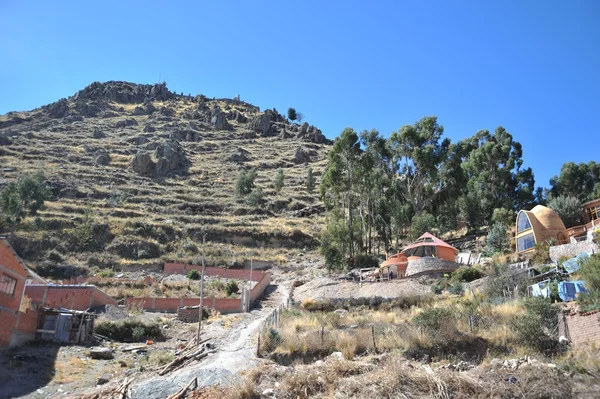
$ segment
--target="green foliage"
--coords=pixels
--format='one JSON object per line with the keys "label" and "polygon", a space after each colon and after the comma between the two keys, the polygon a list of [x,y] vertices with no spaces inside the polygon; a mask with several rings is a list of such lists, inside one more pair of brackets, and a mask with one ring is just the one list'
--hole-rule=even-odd
{"label": "green foliage", "polygon": [[258,206],[264,203],[264,196],[263,192],[261,188],[255,188],[246,196],[245,201],[246,204],[252,206]]}
{"label": "green foliage", "polygon": [[53,261],[51,262],[59,263],[63,262],[64,259],[62,254],[56,250],[51,250],[48,254],[48,260]]}
{"label": "green foliage", "polygon": [[507,234],[506,225],[500,222],[496,222],[491,228],[488,234],[485,252],[489,255],[492,255],[497,253],[502,254],[508,249],[508,239]]}
{"label": "green foliage", "polygon": [[50,263],[42,263],[36,268],[36,272],[42,277],[46,277],[55,279],[60,280],[64,279],[68,279],[80,276],[84,276],[88,274],[88,269],[76,266],[68,265],[58,265]]}
{"label": "green foliage", "polygon": [[96,333],[121,342],[139,342],[148,339],[158,339],[162,338],[162,335],[159,324],[147,324],[139,320],[131,318],[117,321],[118,322],[106,321],[96,323],[94,331]]}
{"label": "green foliage", "polygon": [[238,174],[236,179],[235,186],[235,194],[236,198],[242,198],[246,196],[252,192],[255,186],[254,182],[257,176],[257,171],[249,171],[241,170]]}
{"label": "green foliage", "polygon": [[577,164],[573,162],[568,162],[562,165],[559,176],[554,176],[550,181],[551,188],[550,190],[551,196],[555,198],[561,196],[569,196],[576,197],[581,203],[600,197],[600,164],[590,160],[587,164],[583,163]]}
{"label": "green foliage", "polygon": [[411,240],[416,239],[424,233],[430,231],[434,229],[436,225],[436,221],[434,216],[428,213],[423,213],[412,218],[411,225],[409,229],[408,235]]}
{"label": "green foliage", "polygon": [[459,198],[458,202],[460,211],[460,216],[465,222],[469,231],[472,231],[484,224],[484,218],[477,193],[473,192],[469,192]]}
{"label": "green foliage", "polygon": [[29,215],[35,215],[42,206],[46,200],[50,198],[50,191],[46,185],[44,176],[42,172],[31,175],[27,174],[19,176],[17,180],[6,185],[0,192],[0,228],[2,224],[9,226],[15,226],[19,224],[23,218]]}
{"label": "green foliage", "polygon": [[515,331],[520,342],[540,352],[549,354],[557,352],[558,346],[558,342],[554,337],[558,324],[558,307],[554,305],[547,299],[539,297],[532,297],[525,300],[524,305],[527,311],[527,315],[515,317],[512,324],[513,331]]}
{"label": "green foliage", "polygon": [[434,281],[435,282],[431,285],[431,289],[432,293],[437,294],[441,294],[444,290],[448,288],[449,284],[450,284],[448,279],[446,278],[441,278]]}
{"label": "green foliage", "polygon": [[587,292],[578,296],[577,300],[582,311],[590,311],[600,309],[600,254],[594,254],[584,261],[579,270],[579,273],[586,286]]}
{"label": "green foliage", "polygon": [[288,119],[291,121],[295,121],[297,118],[297,113],[295,109],[296,108],[289,107],[287,113]]}
{"label": "green foliage", "polygon": [[198,252],[198,248],[197,244],[193,241],[189,239],[185,241],[182,246],[183,250],[190,253],[196,253]]}
{"label": "green foliage", "polygon": [[551,260],[549,256],[549,247],[548,243],[535,243],[534,250],[531,255],[531,261],[533,265],[537,265],[546,264],[550,262]]}
{"label": "green foliage", "polygon": [[547,204],[547,206],[556,212],[560,217],[567,228],[582,224],[582,218],[581,203],[577,197],[571,196],[563,196],[561,195],[550,199]]}
{"label": "green foliage", "polygon": [[310,194],[314,193],[316,182],[316,178],[314,177],[312,168],[309,167],[307,171],[305,182],[306,191]]}
{"label": "green foliage", "polygon": [[82,221],[73,231],[73,236],[76,242],[77,247],[81,251],[88,250],[92,243],[94,238],[93,229],[93,219],[91,206],[87,205],[84,214]]}
{"label": "green foliage", "polygon": [[515,272],[511,272],[506,264],[492,263],[493,272],[488,277],[486,292],[486,295],[491,298],[508,298],[513,299],[517,297],[521,297],[526,294],[529,281],[527,273]]}
{"label": "green foliage", "polygon": [[284,181],[285,177],[283,169],[279,168],[276,173],[274,184],[274,187],[277,194],[279,194],[284,185]]}
{"label": "green foliage", "polygon": [[448,291],[450,294],[461,295],[463,294],[464,290],[463,285],[462,283],[457,281],[452,283],[448,286]]}
{"label": "green foliage", "polygon": [[492,215],[491,221],[495,224],[500,223],[506,226],[506,227],[510,226],[515,223],[515,217],[514,212],[505,208],[495,208]]}
{"label": "green foliage", "polygon": [[453,272],[451,277],[452,281],[459,282],[470,282],[479,279],[483,277],[483,273],[478,269],[473,267],[467,266],[462,266],[454,272]]}
{"label": "green foliage", "polygon": [[450,309],[444,308],[428,308],[425,309],[411,320],[412,324],[430,333],[434,334],[440,332],[446,325],[455,321],[455,315]]}
{"label": "green foliage", "polygon": [[107,278],[114,277],[115,273],[113,270],[109,269],[105,269],[101,271],[98,274],[99,277]]}
{"label": "green foliage", "polygon": [[201,278],[201,274],[195,269],[191,269],[193,270],[189,270],[187,274],[187,278],[193,280],[198,280]]}
{"label": "green foliage", "polygon": [[379,266],[380,260],[376,257],[371,255],[365,254],[360,254],[355,257],[354,262],[354,267],[363,268],[375,268]]}
{"label": "green foliage", "polygon": [[234,280],[230,280],[225,287],[225,290],[228,296],[231,296],[235,294],[239,293],[239,287],[236,281]]}

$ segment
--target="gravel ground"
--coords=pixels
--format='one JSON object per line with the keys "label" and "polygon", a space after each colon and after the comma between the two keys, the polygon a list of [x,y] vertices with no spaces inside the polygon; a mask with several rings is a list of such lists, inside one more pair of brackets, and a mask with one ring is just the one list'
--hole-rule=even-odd
{"label": "gravel ground", "polygon": [[378,282],[365,282],[361,284],[357,282],[339,280],[325,277],[313,280],[295,288],[294,295],[294,301],[301,301],[307,299],[326,299],[351,298],[372,297],[395,298],[406,296],[424,296],[431,293],[431,288],[427,285],[422,284],[417,281],[409,279]]}

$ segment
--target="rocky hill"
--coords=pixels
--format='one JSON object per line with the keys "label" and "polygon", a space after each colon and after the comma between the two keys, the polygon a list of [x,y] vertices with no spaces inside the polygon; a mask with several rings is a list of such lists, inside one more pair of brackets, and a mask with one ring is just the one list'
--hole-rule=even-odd
{"label": "rocky hill", "polygon": [[[261,112],[257,106],[233,99],[208,99],[204,96],[184,96],[169,91],[166,84],[144,85],[121,82],[96,82],[70,97],[28,112],[12,112],[0,117],[0,187],[21,174],[43,170],[52,191],[52,198],[38,215],[25,220],[16,232],[13,245],[22,257],[36,265],[52,269],[56,265],[134,270],[158,268],[164,260],[174,259],[198,262],[202,231],[207,233],[207,259],[210,264],[231,265],[251,258],[282,263],[304,250],[314,249],[323,221],[323,208],[317,194],[307,192],[305,181],[308,168],[312,168],[318,184],[330,143],[316,127],[291,123],[274,109]],[[234,196],[235,179],[241,169],[257,171],[256,185],[264,192],[264,203],[253,206]],[[278,195],[272,186],[278,167],[284,169],[285,185]]]}

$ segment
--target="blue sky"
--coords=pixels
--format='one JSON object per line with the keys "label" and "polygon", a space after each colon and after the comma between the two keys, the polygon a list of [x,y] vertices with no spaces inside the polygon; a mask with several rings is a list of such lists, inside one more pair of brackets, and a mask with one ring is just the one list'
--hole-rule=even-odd
{"label": "blue sky", "polygon": [[164,79],[173,91],[219,97],[232,97],[239,93],[242,99],[266,109],[274,107],[283,113],[290,105],[305,114],[307,122],[317,125],[331,139],[349,126],[358,130],[376,128],[388,137],[391,132],[426,115],[437,115],[452,141],[468,137],[480,129],[492,130],[501,124],[523,145],[525,165],[533,167],[537,185],[545,186],[565,161],[585,162],[598,160],[600,89],[600,4],[597,0],[383,1],[159,1],[31,1],[1,0],[0,5],[0,115],[13,110],[29,110],[70,95],[93,81],[123,80],[150,84]]}

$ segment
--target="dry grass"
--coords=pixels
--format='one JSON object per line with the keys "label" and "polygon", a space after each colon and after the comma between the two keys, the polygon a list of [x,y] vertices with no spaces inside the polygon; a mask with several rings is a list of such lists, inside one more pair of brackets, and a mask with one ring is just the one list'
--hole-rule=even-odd
{"label": "dry grass", "polygon": [[52,381],[57,384],[67,384],[78,380],[84,376],[88,368],[91,368],[90,360],[74,357],[64,360],[57,360],[55,363],[54,376]]}

